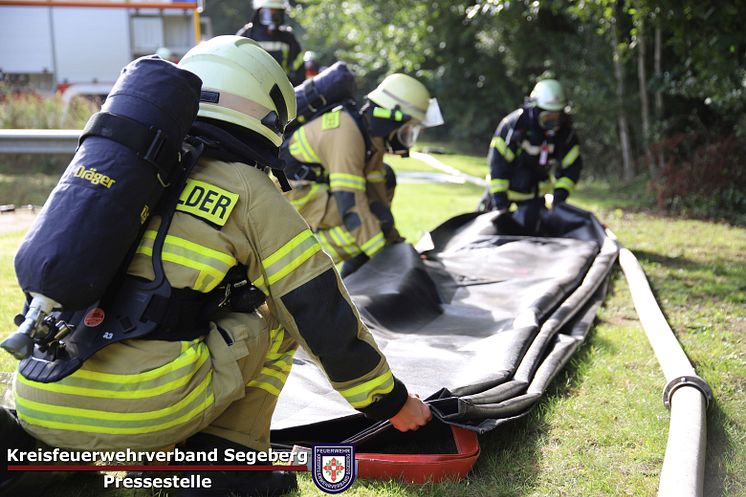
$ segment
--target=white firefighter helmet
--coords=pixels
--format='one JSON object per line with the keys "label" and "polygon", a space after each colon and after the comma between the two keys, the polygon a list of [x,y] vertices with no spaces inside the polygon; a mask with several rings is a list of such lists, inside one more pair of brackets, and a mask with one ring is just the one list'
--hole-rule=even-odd
{"label": "white firefighter helmet", "polygon": [[426,127],[437,126],[444,123],[437,100],[431,97],[426,87],[418,80],[410,76],[399,73],[395,73],[388,76],[372,91],[367,95],[368,99],[376,105],[389,110],[399,110]]}
{"label": "white firefighter helmet", "polygon": [[232,123],[253,131],[266,138],[279,147],[282,142],[284,129],[288,122],[296,117],[296,100],[293,88],[284,70],[258,43],[251,39],[233,35],[224,35],[215,37],[196,46],[187,52],[179,63],[180,67],[198,75],[203,81],[202,92],[198,116]]}
{"label": "white firefighter helmet", "polygon": [[289,3],[284,0],[253,0],[252,5],[253,9],[256,10],[264,8],[271,9],[276,9],[287,10],[289,7]]}
{"label": "white firefighter helmet", "polygon": [[537,82],[529,97],[538,108],[549,111],[561,111],[566,107],[567,102],[562,85],[557,80],[551,79],[547,79]]}

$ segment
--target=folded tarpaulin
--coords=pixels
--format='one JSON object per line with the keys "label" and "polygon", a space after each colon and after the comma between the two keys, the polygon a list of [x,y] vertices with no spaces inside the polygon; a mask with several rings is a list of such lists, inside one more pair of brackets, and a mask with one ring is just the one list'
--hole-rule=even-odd
{"label": "folded tarpaulin", "polygon": [[[411,390],[427,398],[434,413],[443,422],[483,433],[526,414],[535,406],[550,382],[584,340],[606,292],[609,275],[618,254],[618,246],[592,214],[567,204],[550,210],[544,226],[547,237],[500,236],[493,223],[494,213],[470,213],[454,217],[439,226],[418,244],[419,251],[407,243],[388,246],[344,281],[348,290],[394,372]],[[272,441],[278,444],[355,441],[368,441],[380,435],[384,426],[364,419],[329,384],[324,374],[302,351],[298,352],[272,421]]]}

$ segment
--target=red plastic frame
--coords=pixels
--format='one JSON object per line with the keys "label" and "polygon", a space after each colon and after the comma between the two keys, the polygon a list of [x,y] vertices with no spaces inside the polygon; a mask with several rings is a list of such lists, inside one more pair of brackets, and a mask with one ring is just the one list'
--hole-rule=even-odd
{"label": "red plastic frame", "polygon": [[428,482],[437,482],[445,480],[461,480],[467,475],[480,455],[480,447],[476,433],[462,428],[451,426],[457,452],[453,454],[403,454],[359,453],[355,455],[358,462],[358,479],[375,479],[388,480],[393,479],[410,483],[422,484]]}

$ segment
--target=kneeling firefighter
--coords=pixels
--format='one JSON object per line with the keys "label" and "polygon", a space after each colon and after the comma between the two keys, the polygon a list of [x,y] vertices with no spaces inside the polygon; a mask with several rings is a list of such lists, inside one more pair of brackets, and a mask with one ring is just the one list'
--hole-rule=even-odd
{"label": "kneeling firefighter", "polygon": [[[278,165],[278,151],[286,124],[296,116],[294,91],[280,65],[252,40],[237,36],[218,36],[191,49],[178,65],[203,79],[198,114],[190,133],[206,145],[200,159],[194,167],[170,217],[153,216],[128,268],[129,276],[145,281],[154,279],[154,260],[160,258],[169,286],[192,301],[188,306],[161,302],[163,323],[150,335],[107,345],[88,358],[79,369],[56,381],[32,381],[19,373],[15,382],[17,417],[4,410],[0,438],[16,447],[32,447],[36,441],[55,447],[92,450],[120,449],[155,450],[184,442],[185,450],[268,450],[271,414],[291,368],[294,353],[300,344],[324,370],[334,388],[354,407],[373,420],[388,420],[402,432],[424,426],[431,417],[429,407],[409,391],[393,374],[350,299],[333,264],[304,221],[280,193],[265,171]],[[212,490],[184,490],[182,495],[279,495],[296,487],[294,473],[237,471],[212,474]],[[218,301],[208,319],[191,312],[190,307],[207,306]],[[0,489],[6,490],[10,480],[8,472],[0,474]],[[163,240],[158,228],[171,220]]]}
{"label": "kneeling firefighter", "polygon": [[282,147],[281,156],[286,164],[293,189],[287,196],[317,235],[324,249],[336,262],[345,261],[342,270],[343,276],[350,274],[387,244],[403,240],[396,229],[391,207],[396,182],[393,170],[383,163],[384,153],[406,156],[423,128],[441,125],[443,121],[437,101],[421,82],[405,74],[396,73],[388,76],[369,94],[362,108],[347,104],[337,106],[315,117],[294,132]]}
{"label": "kneeling firefighter", "polygon": [[[552,206],[566,201],[580,177],[582,166],[579,141],[570,117],[566,112],[567,102],[563,88],[557,80],[547,79],[537,82],[525,105],[506,116],[499,124],[491,141],[488,159],[490,171],[490,183],[477,210],[497,210],[495,222],[500,232],[506,234],[539,236],[549,234],[551,227],[545,202],[545,195],[553,193]],[[509,210],[513,203],[516,207],[514,213]]]}

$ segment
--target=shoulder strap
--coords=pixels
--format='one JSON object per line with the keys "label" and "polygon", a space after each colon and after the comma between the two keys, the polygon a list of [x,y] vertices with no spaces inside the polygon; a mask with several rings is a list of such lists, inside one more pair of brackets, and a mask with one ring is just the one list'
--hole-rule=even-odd
{"label": "shoulder strap", "polygon": [[173,180],[172,176],[178,172],[179,150],[177,144],[171,143],[161,129],[151,126],[147,126],[131,118],[106,112],[98,112],[91,117],[81,135],[78,142],[78,148],[89,136],[98,136],[110,139],[127,147],[136,153],[138,157],[145,161],[155,169],[159,180],[164,188]]}
{"label": "shoulder strap", "polygon": [[349,105],[343,104],[344,107],[352,117],[363,137],[365,144],[365,158],[366,164],[372,155],[373,151],[372,141],[368,132],[367,127],[357,107],[353,101],[353,105]]}

